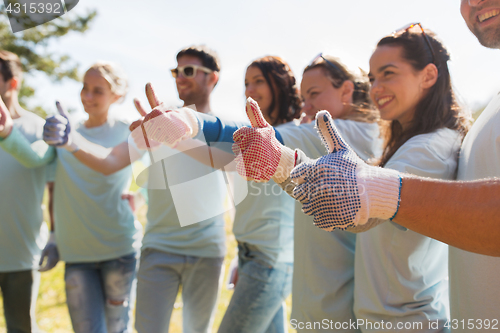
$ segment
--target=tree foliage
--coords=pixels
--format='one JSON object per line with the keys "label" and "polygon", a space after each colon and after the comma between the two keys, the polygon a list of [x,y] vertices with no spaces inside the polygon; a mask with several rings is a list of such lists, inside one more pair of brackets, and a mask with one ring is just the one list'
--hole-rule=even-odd
{"label": "tree foliage", "polygon": [[[97,14],[96,11],[91,11],[83,15],[72,15],[68,13],[51,21],[35,27],[16,33],[12,32],[3,4],[0,8],[4,15],[0,15],[0,47],[5,50],[11,51],[19,56],[23,66],[24,73],[32,73],[36,71],[43,72],[54,82],[60,81],[65,78],[79,80],[78,75],[78,65],[73,63],[68,55],[60,55],[49,52],[47,47],[51,41],[64,36],[71,32],[83,33],[89,29],[89,25]],[[35,94],[34,89],[23,82],[19,99],[22,106],[26,107],[27,100]],[[41,107],[32,107],[31,110],[43,116],[46,114]]]}

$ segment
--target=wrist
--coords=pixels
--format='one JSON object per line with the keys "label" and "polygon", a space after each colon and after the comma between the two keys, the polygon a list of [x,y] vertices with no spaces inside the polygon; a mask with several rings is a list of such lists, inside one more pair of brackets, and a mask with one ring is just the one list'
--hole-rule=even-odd
{"label": "wrist", "polygon": [[385,169],[378,167],[366,167],[357,172],[357,177],[359,181],[358,185],[358,189],[360,193],[361,200],[366,202],[367,211],[365,216],[361,216],[358,224],[364,224],[369,218],[392,219],[396,214],[399,207],[401,186],[401,175],[395,170]]}
{"label": "wrist", "polygon": [[297,155],[295,151],[285,146],[281,146],[281,154],[279,163],[277,169],[272,178],[275,182],[279,184],[284,182],[289,177],[291,172],[295,166],[296,158]]}
{"label": "wrist", "polygon": [[47,244],[56,244],[55,232],[53,231],[51,231],[49,235],[49,240],[48,238]]}
{"label": "wrist", "polygon": [[198,134],[199,130],[199,124],[198,119],[196,115],[196,111],[186,107],[180,109],[180,111],[184,112],[185,116],[185,118],[191,130],[191,133],[189,134],[191,138],[195,137]]}
{"label": "wrist", "polygon": [[69,152],[73,154],[79,150],[80,149],[76,143],[72,142],[70,143],[68,143],[62,147],[65,149]]}
{"label": "wrist", "polygon": [[0,132],[0,139],[5,139],[11,134],[13,127],[14,126],[5,126],[3,130],[1,131]]}

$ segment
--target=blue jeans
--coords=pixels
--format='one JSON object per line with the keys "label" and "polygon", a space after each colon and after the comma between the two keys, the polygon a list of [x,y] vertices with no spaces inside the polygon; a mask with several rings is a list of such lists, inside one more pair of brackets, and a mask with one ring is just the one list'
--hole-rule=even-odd
{"label": "blue jeans", "polygon": [[287,332],[286,308],[285,301],[291,291],[293,267],[293,263],[274,263],[254,246],[244,243],[238,243],[238,251],[239,260],[238,271],[239,277],[234,292],[219,329],[218,333],[228,333],[232,332],[245,333],[280,333]]}
{"label": "blue jeans", "polygon": [[207,258],[174,254],[150,248],[142,250],[138,274],[136,317],[136,328],[139,333],[167,333],[169,329],[170,318],[179,289],[182,284],[183,316],[183,331],[187,333],[203,333],[211,331],[216,308],[216,304],[223,275],[221,271],[224,258]]}
{"label": "blue jeans", "polygon": [[136,276],[137,254],[133,253],[119,258],[100,262],[78,263],[66,263],[65,276],[67,303],[73,327],[75,333],[127,333],[132,331],[129,326],[130,310],[130,297],[132,286]]}

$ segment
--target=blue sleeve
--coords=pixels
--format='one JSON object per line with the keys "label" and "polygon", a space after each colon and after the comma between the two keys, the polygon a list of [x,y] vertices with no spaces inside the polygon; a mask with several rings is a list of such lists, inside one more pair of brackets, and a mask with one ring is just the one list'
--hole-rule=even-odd
{"label": "blue sleeve", "polygon": [[[224,120],[218,117],[209,114],[197,113],[196,115],[198,119],[200,128],[200,132],[195,138],[203,141],[203,137],[202,139],[201,134],[203,132],[204,138],[208,145],[212,143],[221,142],[233,143],[233,133],[241,127],[250,127],[251,125],[249,121],[238,121]],[[276,137],[283,145],[283,140],[281,136],[277,130],[275,130]]]}

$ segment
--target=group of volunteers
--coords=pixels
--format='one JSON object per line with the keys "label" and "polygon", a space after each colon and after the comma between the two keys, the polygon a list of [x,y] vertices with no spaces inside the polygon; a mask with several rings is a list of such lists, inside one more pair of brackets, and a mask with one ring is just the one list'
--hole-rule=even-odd
{"label": "group of volunteers", "polygon": [[[236,122],[213,115],[209,98],[218,82],[221,68],[217,53],[203,45],[186,47],[176,55],[177,67],[171,70],[183,108],[170,108],[159,100],[150,84],[145,85],[150,109],[134,101],[141,118],[131,124],[108,112],[111,105],[124,99],[128,89],[126,74],[114,63],[98,61],[85,72],[80,98],[88,118],[76,123],[57,102],[58,113],[44,120],[22,108],[17,99],[23,75],[19,58],[11,52],[0,51],[0,191],[4,200],[0,200],[0,284],[8,333],[37,331],[34,311],[41,271],[52,269],[60,259],[65,262],[65,285],[67,304],[74,332],[132,332],[131,315],[135,303],[135,328],[139,333],[168,332],[172,312],[179,290],[183,301],[183,332],[211,332],[222,281],[226,244],[224,205],[228,195],[225,171],[237,171],[229,195],[236,205],[232,229],[238,245],[238,264],[234,292],[217,332],[287,332],[290,326],[298,332],[412,332],[487,331],[500,328],[500,290],[497,286],[500,264],[497,240],[500,233],[498,194],[500,182],[493,180],[468,183],[449,182],[455,179],[471,180],[500,176],[499,101],[497,96],[473,125],[456,100],[448,67],[449,52],[432,31],[415,22],[382,38],[371,55],[369,73],[351,71],[335,56],[319,54],[303,70],[300,88],[288,64],[278,56],[265,56],[252,61],[247,68],[244,80],[248,121]],[[461,12],[470,29],[486,47],[500,48],[500,0],[461,0]],[[133,179],[147,190],[147,221],[144,233],[126,195]],[[148,154],[152,163],[144,174],[134,176],[131,164]],[[50,232],[44,227],[41,205],[46,185],[49,193]],[[211,180],[190,189],[187,198],[179,188],[203,177]],[[285,300],[292,294],[291,318],[288,322]]]}

